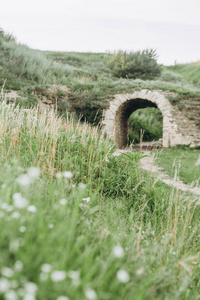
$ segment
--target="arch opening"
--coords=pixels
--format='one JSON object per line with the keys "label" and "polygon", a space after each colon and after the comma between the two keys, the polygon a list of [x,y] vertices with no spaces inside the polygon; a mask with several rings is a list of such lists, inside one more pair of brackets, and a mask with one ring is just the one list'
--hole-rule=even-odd
{"label": "arch opening", "polygon": [[152,107],[146,107],[148,108],[138,109],[136,110],[130,115],[128,125],[128,145],[132,145],[140,143],[142,141],[143,143],[147,143],[146,146],[148,146],[151,141],[150,146],[153,146],[158,147],[162,145],[162,141],[161,140],[163,136],[163,116],[160,110],[156,108]]}
{"label": "arch opening", "polygon": [[[115,125],[115,141],[119,149],[120,148],[124,148],[128,143],[129,120],[129,119],[133,112],[143,109],[148,108],[155,108],[159,110],[160,111],[156,104],[154,102],[144,99],[137,98],[135,99],[131,99],[121,104],[117,110],[115,116],[115,121],[114,119]],[[163,126],[163,120],[162,122],[162,128]]]}

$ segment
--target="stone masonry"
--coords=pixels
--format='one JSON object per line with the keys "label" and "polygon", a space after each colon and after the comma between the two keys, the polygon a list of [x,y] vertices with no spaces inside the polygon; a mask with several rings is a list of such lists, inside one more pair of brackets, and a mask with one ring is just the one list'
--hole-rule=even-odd
{"label": "stone masonry", "polygon": [[169,147],[181,144],[195,146],[200,144],[200,129],[193,121],[188,118],[179,110],[177,106],[172,106],[166,96],[171,92],[143,90],[135,91],[131,94],[125,94],[115,95],[113,100],[110,103],[110,107],[104,111],[102,124],[104,131],[110,139],[114,140],[118,148],[123,148],[127,145],[128,127],[128,121],[131,114],[136,110],[141,108],[152,107],[158,108],[161,112],[163,116],[163,147]]}

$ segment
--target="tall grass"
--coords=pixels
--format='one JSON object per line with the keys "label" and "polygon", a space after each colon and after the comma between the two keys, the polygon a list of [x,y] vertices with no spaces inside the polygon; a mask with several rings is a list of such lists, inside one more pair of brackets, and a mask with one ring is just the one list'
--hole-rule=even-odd
{"label": "tall grass", "polygon": [[112,157],[113,144],[103,138],[100,132],[86,124],[82,125],[69,120],[65,122],[53,112],[40,112],[36,110],[23,110],[1,104],[0,113],[1,120],[0,127],[0,224],[1,228],[0,243],[0,273],[0,299],[48,299],[52,300],[83,299],[129,299],[199,299],[199,232],[200,228],[199,215],[199,199],[179,194],[178,190],[171,190],[138,169],[140,154],[132,153],[116,157]]}

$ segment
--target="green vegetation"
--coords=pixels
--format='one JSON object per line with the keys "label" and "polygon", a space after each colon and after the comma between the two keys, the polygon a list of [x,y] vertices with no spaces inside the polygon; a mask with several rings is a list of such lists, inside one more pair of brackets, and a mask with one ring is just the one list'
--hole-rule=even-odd
{"label": "green vegetation", "polygon": [[110,61],[108,61],[108,65],[111,69],[113,73],[113,75],[117,77],[137,79],[137,78],[144,79],[154,79],[160,75],[161,71],[161,67],[157,62],[157,55],[155,50],[151,49],[147,49],[147,50],[140,51],[127,53],[126,51],[118,51],[116,54],[112,55],[112,57]]}
{"label": "green vegetation", "polygon": [[0,245],[0,299],[77,300],[120,299],[199,299],[199,232],[200,228],[198,199],[180,195],[141,171],[138,167],[140,154],[136,153],[125,154],[119,157],[111,156],[115,146],[104,138],[97,129],[86,124],[75,123],[71,120],[64,121],[53,112],[40,112],[36,109],[26,110],[1,104],[0,109],[1,126],[0,137],[1,146],[0,151],[0,224],[1,228]]}
{"label": "green vegetation", "polygon": [[144,109],[141,109],[137,110],[130,116],[129,123],[129,142],[132,143],[132,142],[139,143],[140,141],[140,136],[142,133],[142,139],[145,143],[147,141],[151,141],[155,140],[156,141],[162,138],[163,125],[163,120],[161,112],[158,109],[154,108],[148,108]]}
{"label": "green vegetation", "polygon": [[200,86],[200,66],[197,62],[197,64],[181,64],[173,66],[170,66],[169,69],[170,70],[175,73],[177,73],[178,76],[180,76],[186,81],[193,84],[199,88]]}
{"label": "green vegetation", "polygon": [[[177,93],[176,104],[184,97],[187,97],[186,101],[189,105],[193,103],[193,99],[200,98],[200,89],[198,85],[194,85],[193,81],[185,81],[183,74],[178,74],[176,70],[171,67],[158,66],[155,60],[155,53],[150,50],[126,55],[138,63],[139,69],[133,69],[135,74],[130,77],[141,77],[136,79],[130,78],[117,78],[113,76],[113,72],[109,65],[112,60],[113,55],[109,53],[74,53],[56,52],[33,50],[24,45],[17,43],[13,37],[5,34],[1,30],[0,41],[0,85],[2,86],[6,78],[5,91],[14,90],[18,90],[20,95],[28,100],[26,101],[19,101],[20,106],[29,107],[28,102],[33,106],[38,102],[33,99],[34,95],[37,97],[37,90],[43,90],[43,95],[48,88],[55,88],[64,85],[69,89],[67,100],[66,108],[76,113],[78,118],[82,120],[86,120],[92,124],[98,124],[101,120],[103,108],[107,106],[110,99],[112,99],[112,95],[123,93],[131,93],[135,90],[142,89],[154,89],[171,91]],[[160,76],[153,80],[142,80],[150,77],[143,75],[139,75],[142,70],[143,73],[144,65],[155,69],[160,71],[162,69]],[[64,112],[65,104],[61,95],[57,100],[63,114]],[[199,70],[199,66],[194,66],[196,70]],[[146,57],[149,62],[149,66],[146,62]],[[148,71],[152,78],[153,75]],[[194,77],[197,78],[199,73]],[[178,66],[173,67],[178,69]]]}
{"label": "green vegetation", "polygon": [[182,146],[181,149],[176,149],[178,148],[167,150],[163,149],[161,150],[157,150],[157,154],[156,156],[158,165],[163,168],[166,173],[172,178],[177,170],[180,180],[187,184],[191,184],[195,186],[200,186],[200,153],[199,151],[195,151],[186,146],[184,150]]}
{"label": "green vegetation", "polygon": [[[113,55],[109,54],[44,52],[30,49],[24,45],[17,44],[14,38],[0,31],[0,84],[3,88],[0,95],[0,117],[1,121],[0,140],[0,223],[1,230],[0,241],[0,300],[7,300],[45,300],[92,300],[103,299],[107,300],[158,299],[198,299],[200,291],[199,270],[200,255],[199,234],[200,227],[199,216],[199,203],[197,197],[183,195],[161,183],[139,169],[141,155],[137,153],[124,154],[119,157],[113,157],[115,145],[106,139],[98,128],[85,123],[80,123],[69,114],[65,114],[66,109],[76,111],[77,116],[97,124],[100,120],[102,111],[114,94],[131,92],[140,88],[169,90],[178,93],[178,97],[170,100],[174,104],[179,103],[184,95],[187,103],[200,96],[200,91],[197,85],[185,81],[184,76],[164,67],[158,80],[114,78],[108,62]],[[139,129],[143,128],[145,140],[160,138],[162,130],[162,117],[157,109],[137,110],[130,118],[132,139],[137,140]],[[180,178],[185,178],[183,167],[187,169],[188,178],[184,181],[199,184],[198,152],[174,150],[160,152],[160,162],[163,166],[162,155],[165,157],[166,168],[176,168],[172,156],[181,157]],[[63,115],[59,118],[59,111],[42,111],[36,104],[39,96],[55,100],[58,108]],[[11,106],[2,101],[6,99],[4,91],[17,90],[22,97]],[[188,171],[193,166],[192,174]]]}

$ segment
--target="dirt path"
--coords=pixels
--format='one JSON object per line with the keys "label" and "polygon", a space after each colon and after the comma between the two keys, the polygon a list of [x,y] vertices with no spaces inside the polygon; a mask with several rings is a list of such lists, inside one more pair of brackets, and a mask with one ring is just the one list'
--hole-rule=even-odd
{"label": "dirt path", "polygon": [[[153,153],[150,151],[143,151],[141,152],[145,155],[147,155],[147,157],[145,157],[140,160],[141,164],[141,168],[154,174],[154,176],[160,180],[161,180],[166,184],[170,186],[172,186],[186,192],[190,192],[197,195],[200,195],[200,188],[196,187],[193,187],[182,182],[177,178],[172,179],[162,171],[162,169],[156,166],[155,163]],[[130,151],[132,150],[124,150],[118,149],[114,152],[113,156],[118,156],[122,153],[132,152]]]}

